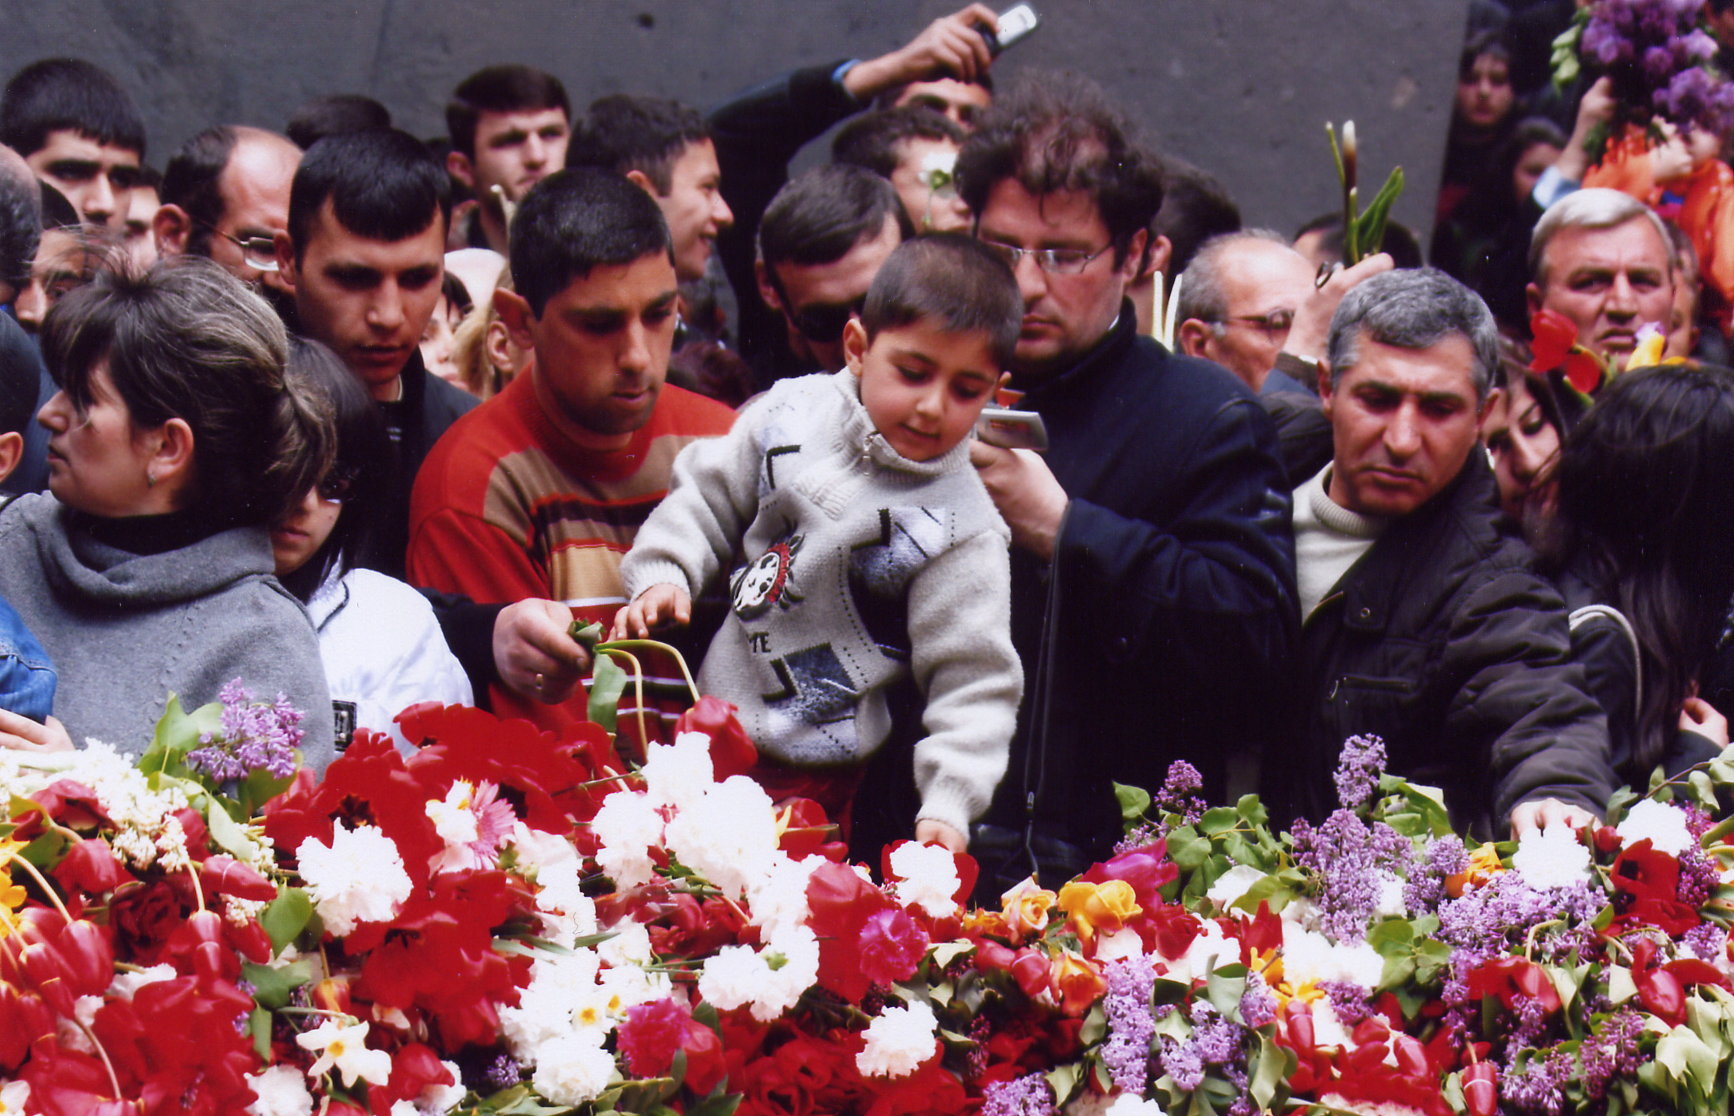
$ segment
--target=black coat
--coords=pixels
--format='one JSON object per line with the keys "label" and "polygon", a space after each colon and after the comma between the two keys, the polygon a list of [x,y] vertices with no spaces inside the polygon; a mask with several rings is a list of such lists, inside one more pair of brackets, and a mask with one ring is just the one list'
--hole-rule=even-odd
{"label": "black coat", "polygon": [[[1156,789],[1175,758],[1200,767],[1214,801],[1220,801],[1235,756],[1260,752],[1278,734],[1298,625],[1288,490],[1271,420],[1243,384],[1211,362],[1171,354],[1136,331],[1131,305],[1124,305],[1117,325],[1079,365],[1028,391],[1019,406],[1041,412],[1051,441],[1046,460],[1070,499],[1049,565],[1020,549],[1013,549],[1013,636],[1026,670],[1026,696],[1008,768],[988,819],[1017,828],[1033,813],[1037,832],[1077,844],[1092,856],[1104,855],[1121,831],[1111,781]],[[1051,680],[1045,717],[1040,717],[1044,631]],[[1046,722],[1046,744],[1031,747],[1039,722]]]}
{"label": "black coat", "polygon": [[1492,475],[1482,454],[1472,452],[1459,478],[1421,508],[1391,524],[1306,620],[1301,631],[1305,686],[1303,812],[1316,820],[1336,805],[1331,777],[1341,745],[1352,734],[1378,734],[1387,744],[1390,771],[1419,783],[1441,787],[1458,828],[1502,835],[1509,810],[1520,801],[1551,796],[1601,813],[1613,788],[1605,716],[1587,692],[1582,668],[1571,659],[1566,613],[1558,592],[1532,569],[1533,555],[1495,506]]}

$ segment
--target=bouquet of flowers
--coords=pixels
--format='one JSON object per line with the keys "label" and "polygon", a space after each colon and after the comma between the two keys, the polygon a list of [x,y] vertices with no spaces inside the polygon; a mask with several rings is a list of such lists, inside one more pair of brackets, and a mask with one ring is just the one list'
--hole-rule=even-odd
{"label": "bouquet of flowers", "polygon": [[1729,1102],[1734,1006],[1727,932],[1734,823],[1712,824],[1717,793],[1734,781],[1734,758],[1613,803],[1608,825],[1477,846],[1454,835],[1438,793],[1385,775],[1378,741],[1349,741],[1337,780],[1343,807],[1322,822],[1276,833],[1256,797],[1210,809],[1184,763],[1154,795],[1123,787],[1128,834],[1114,856],[1053,892],[1027,880],[985,910],[966,906],[976,875],[970,858],[904,841],[884,851],[877,876],[847,861],[833,829],[812,802],[775,803],[745,775],[757,758],[726,704],[706,697],[636,766],[622,762],[607,732],[594,724],[564,739],[469,708],[413,707],[399,718],[414,755],[364,731],[321,777],[292,767],[298,717],[232,686],[221,703],[186,714],[172,700],[151,747],[135,763],[98,744],[62,757],[0,753],[9,819],[0,830],[0,1112],[40,1114],[259,1113],[697,1114],[1197,1114],[1347,1110],[1421,1114],[1724,1112]]}
{"label": "bouquet of flowers", "polygon": [[1721,135],[1734,121],[1734,88],[1710,65],[1716,54],[1716,42],[1699,24],[1702,0],[1594,0],[1580,7],[1570,28],[1553,43],[1553,82],[1562,89],[1583,74],[1610,76],[1615,107],[1613,118],[1591,136],[1587,144],[1592,162],[1599,162],[1609,141],[1632,127],[1644,131],[1652,142],[1664,138],[1656,126],[1657,119],[1669,121],[1686,133],[1701,127]]}

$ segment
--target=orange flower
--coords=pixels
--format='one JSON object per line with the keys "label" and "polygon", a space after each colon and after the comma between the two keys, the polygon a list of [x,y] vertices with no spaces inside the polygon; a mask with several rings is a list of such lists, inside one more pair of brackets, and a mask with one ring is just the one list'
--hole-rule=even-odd
{"label": "orange flower", "polygon": [[1068,952],[1063,952],[1054,960],[1051,972],[1054,987],[1059,991],[1063,1014],[1073,1016],[1082,1016],[1106,990],[1106,980],[1098,966],[1082,957]]}
{"label": "orange flower", "polygon": [[1041,888],[1032,875],[1002,894],[1002,915],[1015,945],[1030,936],[1041,934],[1046,928],[1057,898],[1054,892]]}
{"label": "orange flower", "polygon": [[1077,879],[1065,885],[1059,893],[1058,904],[1068,915],[1081,940],[1089,944],[1098,930],[1110,933],[1120,930],[1131,919],[1143,913],[1132,885],[1124,880],[1114,879],[1098,885]]}
{"label": "orange flower", "polygon": [[1491,842],[1479,846],[1469,854],[1469,863],[1465,872],[1448,877],[1446,881],[1446,892],[1453,898],[1460,897],[1467,887],[1480,885],[1506,870]]}

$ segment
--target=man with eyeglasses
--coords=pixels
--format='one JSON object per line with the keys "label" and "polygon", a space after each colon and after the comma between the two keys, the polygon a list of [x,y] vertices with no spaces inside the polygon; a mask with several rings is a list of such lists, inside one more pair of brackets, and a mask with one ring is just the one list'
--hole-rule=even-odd
{"label": "man with eyeglasses", "polygon": [[1286,374],[1272,371],[1295,317],[1296,311],[1314,292],[1314,268],[1278,234],[1262,228],[1213,238],[1204,245],[1183,272],[1179,291],[1177,346],[1185,354],[1215,361],[1259,394],[1270,380],[1285,390],[1310,390]]}
{"label": "man with eyeglasses", "polygon": [[219,125],[190,137],[169,161],[163,177],[160,206],[152,222],[158,250],[163,257],[190,253],[211,258],[240,280],[263,290],[281,313],[288,304],[288,290],[278,269],[274,238],[287,230],[291,187],[302,153],[287,137],[249,126]]}
{"label": "man with eyeglasses", "polygon": [[1273,738],[1287,707],[1285,672],[1297,635],[1290,506],[1271,421],[1249,390],[1207,362],[1171,354],[1138,332],[1126,288],[1136,275],[1162,188],[1158,159],[1131,139],[1122,117],[1087,78],[1030,73],[991,108],[959,154],[958,179],[982,241],[998,249],[1012,266],[1025,299],[1025,317],[1011,368],[1021,407],[1042,414],[1050,444],[1046,454],[976,444],[971,456],[1013,535],[1013,634],[1030,682],[1008,773],[971,851],[983,865],[984,894],[1036,870],[1050,887],[1109,852],[1121,829],[1113,782],[1158,788],[1173,760],[1186,759],[1199,768],[1212,801],[1223,801],[1232,774],[1244,782],[1246,760]]}
{"label": "man with eyeglasses", "polygon": [[755,270],[759,293],[766,305],[783,317],[791,360],[764,358],[758,370],[761,383],[815,371],[836,371],[843,367],[842,333],[847,322],[859,312],[878,269],[912,230],[894,187],[885,179],[861,167],[833,165],[807,171],[780,190],[766,211],[759,232],[759,255]]}

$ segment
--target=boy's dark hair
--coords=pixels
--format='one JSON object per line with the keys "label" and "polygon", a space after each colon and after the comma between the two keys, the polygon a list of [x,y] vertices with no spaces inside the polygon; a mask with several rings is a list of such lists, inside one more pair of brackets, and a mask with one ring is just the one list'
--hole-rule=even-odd
{"label": "boy's dark hair", "polygon": [[503,64],[484,68],[472,74],[455,88],[445,111],[449,139],[453,149],[473,159],[475,152],[475,132],[480,115],[485,112],[497,113],[534,111],[557,108],[569,119],[571,114],[567,94],[560,80],[547,72],[522,64]]}
{"label": "boy's dark hair", "polygon": [[510,235],[510,271],[518,291],[539,319],[549,300],[597,266],[627,264],[654,253],[673,259],[670,235],[658,204],[644,191],[612,170],[580,168],[554,173],[536,184],[520,203]]}
{"label": "boy's dark hair", "polygon": [[326,543],[298,570],[283,580],[286,587],[305,603],[329,576],[348,571],[367,550],[373,526],[380,520],[388,496],[394,460],[381,413],[357,378],[331,350],[319,342],[290,335],[285,380],[314,399],[331,447],[332,463],[320,482],[335,481],[343,485],[342,512]]}
{"label": "boy's dark hair", "polygon": [[888,179],[900,163],[899,146],[911,139],[949,140],[961,145],[965,134],[956,124],[941,114],[925,107],[906,107],[868,113],[856,118],[839,131],[832,145],[832,162],[838,164],[858,166]]}
{"label": "boy's dark hair", "polygon": [[376,129],[327,136],[307,151],[293,179],[287,225],[298,261],[303,255],[315,221],[328,198],[338,223],[353,235],[389,243],[415,236],[436,219],[449,222],[451,207],[450,182],[444,167],[420,140],[396,129]]}
{"label": "boy's dark hair", "polygon": [[1067,71],[1025,71],[1006,94],[998,98],[961,149],[957,166],[958,187],[963,200],[979,216],[994,185],[1011,178],[1036,198],[1062,191],[1081,191],[1092,196],[1111,237],[1116,265],[1123,263],[1134,235],[1149,227],[1163,200],[1162,165],[1156,154],[1134,141],[1130,124],[1093,81]]}
{"label": "boy's dark hair", "polygon": [[861,167],[835,164],[812,169],[791,180],[774,196],[761,221],[759,232],[759,254],[767,266],[787,262],[803,265],[823,264],[837,261],[861,240],[879,235],[888,217],[896,220],[905,239],[915,233],[893,187],[886,179]]}
{"label": "boy's dark hair", "polygon": [[983,333],[999,369],[1011,362],[1021,328],[1025,305],[1015,277],[1001,256],[972,237],[957,233],[940,233],[907,240],[889,255],[872,282],[860,318],[870,341],[883,329],[894,329],[925,321],[947,333]]}
{"label": "boy's dark hair", "polygon": [[[8,343],[0,346],[0,435],[27,432],[35,413],[39,389],[38,372],[33,362],[14,358],[22,355],[18,346]],[[3,327],[17,333],[21,331],[14,323],[8,323]]]}
{"label": "boy's dark hair", "polygon": [[231,125],[218,125],[204,130],[187,139],[170,159],[163,176],[160,197],[162,203],[176,205],[186,212],[193,224],[187,235],[186,251],[196,255],[209,256],[212,227],[221,221],[224,209],[219,180],[238,142],[238,131]]}
{"label": "boy's dark hair", "polygon": [[100,144],[132,150],[143,160],[147,141],[143,119],[131,98],[110,73],[85,60],[52,57],[28,65],[14,75],[0,94],[0,140],[25,157],[42,149],[53,131],[71,130]]}
{"label": "boy's dark hair", "polygon": [[574,126],[567,159],[567,167],[604,167],[623,175],[634,169],[644,174],[662,196],[672,189],[672,166],[690,145],[711,139],[709,125],[699,112],[675,101],[638,95],[614,94],[593,101],[584,119]]}
{"label": "boy's dark hair", "polygon": [[326,137],[350,132],[392,127],[392,119],[389,110],[377,100],[360,94],[331,94],[314,98],[299,106],[286,124],[285,133],[291,141],[305,150]]}

